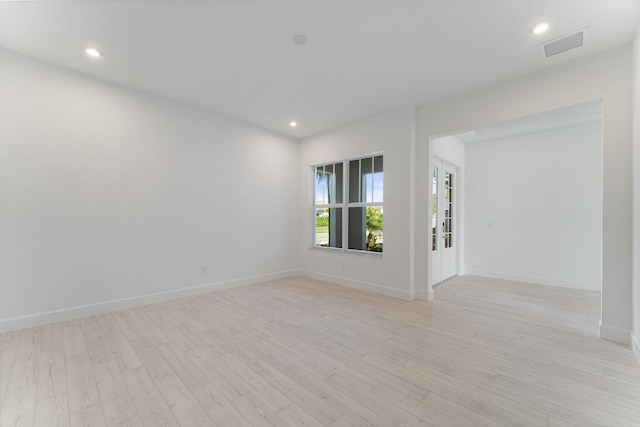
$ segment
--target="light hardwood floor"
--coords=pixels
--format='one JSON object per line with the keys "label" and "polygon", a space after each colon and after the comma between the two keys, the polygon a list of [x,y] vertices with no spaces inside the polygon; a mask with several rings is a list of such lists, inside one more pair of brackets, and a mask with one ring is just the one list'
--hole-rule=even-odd
{"label": "light hardwood floor", "polygon": [[0,424],[4,426],[202,426],[384,426],[407,425],[459,426],[474,425],[528,426],[640,426],[640,366],[628,348],[596,338],[600,294],[470,277],[457,278],[436,290],[437,300],[406,302],[300,277],[296,277],[18,331],[0,335]]}

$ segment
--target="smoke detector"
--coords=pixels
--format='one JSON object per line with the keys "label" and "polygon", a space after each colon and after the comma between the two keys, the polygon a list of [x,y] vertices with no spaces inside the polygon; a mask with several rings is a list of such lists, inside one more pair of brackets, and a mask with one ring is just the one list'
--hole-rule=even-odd
{"label": "smoke detector", "polygon": [[539,50],[542,57],[544,59],[581,47],[587,45],[590,27],[586,27],[578,31],[564,35],[555,39],[539,44]]}

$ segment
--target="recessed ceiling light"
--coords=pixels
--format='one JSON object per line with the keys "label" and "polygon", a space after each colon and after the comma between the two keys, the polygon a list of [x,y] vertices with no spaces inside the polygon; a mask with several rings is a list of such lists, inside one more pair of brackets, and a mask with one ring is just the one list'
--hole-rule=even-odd
{"label": "recessed ceiling light", "polygon": [[549,22],[540,22],[533,26],[530,31],[534,34],[541,34],[547,31],[550,27],[550,26]]}
{"label": "recessed ceiling light", "polygon": [[92,57],[101,57],[102,55],[102,54],[98,49],[91,47],[89,47],[85,49],[86,54]]}
{"label": "recessed ceiling light", "polygon": [[298,34],[294,36],[293,36],[292,40],[295,44],[299,45],[303,45],[307,43],[308,41],[308,39],[306,35],[302,34]]}
{"label": "recessed ceiling light", "polygon": [[297,127],[297,122],[295,121],[291,121],[290,123],[290,127]]}

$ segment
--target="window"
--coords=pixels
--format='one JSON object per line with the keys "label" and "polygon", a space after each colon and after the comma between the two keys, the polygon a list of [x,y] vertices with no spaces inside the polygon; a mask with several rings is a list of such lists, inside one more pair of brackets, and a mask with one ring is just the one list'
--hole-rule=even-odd
{"label": "window", "polygon": [[334,163],[315,167],[314,194],[315,246],[320,247],[325,247],[342,248],[342,228],[343,180],[343,163]]}
{"label": "window", "polygon": [[346,240],[346,248],[350,250],[374,252],[383,252],[383,155],[377,155],[336,163],[314,166],[314,247],[343,248],[343,240]]}
{"label": "window", "polygon": [[383,194],[383,156],[376,156],[349,161],[349,193],[348,214],[348,225],[349,231],[348,235],[349,249],[382,252],[383,236],[382,230],[383,210],[382,204]]}

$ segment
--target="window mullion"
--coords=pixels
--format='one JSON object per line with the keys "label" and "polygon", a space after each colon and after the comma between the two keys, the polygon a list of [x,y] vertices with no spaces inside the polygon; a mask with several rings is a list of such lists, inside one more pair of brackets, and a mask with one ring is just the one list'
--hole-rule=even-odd
{"label": "window mullion", "polygon": [[362,161],[360,158],[358,161],[358,201],[362,201],[362,169]]}
{"label": "window mullion", "polygon": [[351,208],[362,207],[370,207],[383,206],[383,202],[351,202],[353,203],[349,203],[347,207],[353,207]]}
{"label": "window mullion", "polygon": [[317,204],[319,205],[314,205],[314,209],[318,209],[329,208],[329,209],[336,208],[342,208],[343,206],[343,204]]}
{"label": "window mullion", "polygon": [[374,186],[375,166],[375,157],[371,157],[371,181],[370,185],[371,191],[371,202],[375,201],[374,200]]}
{"label": "window mullion", "polygon": [[328,201],[326,191],[327,184],[326,186],[327,179],[326,170],[326,165],[323,165],[322,170],[322,185],[323,199],[322,197],[323,204]]}
{"label": "window mullion", "polygon": [[350,162],[344,160],[343,165],[343,200],[342,207],[343,205],[342,214],[342,233],[343,251],[347,249],[348,245],[348,235],[349,231],[348,216],[348,203],[350,199],[349,187],[350,179]]}

